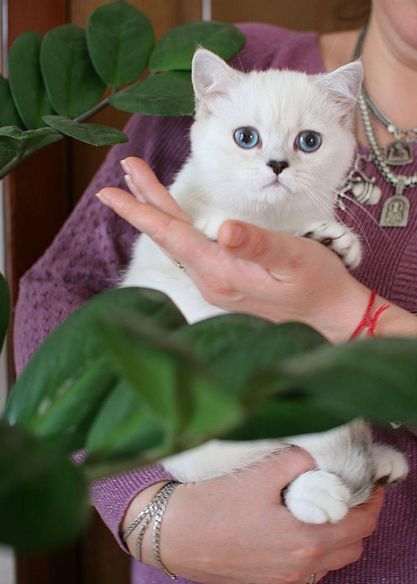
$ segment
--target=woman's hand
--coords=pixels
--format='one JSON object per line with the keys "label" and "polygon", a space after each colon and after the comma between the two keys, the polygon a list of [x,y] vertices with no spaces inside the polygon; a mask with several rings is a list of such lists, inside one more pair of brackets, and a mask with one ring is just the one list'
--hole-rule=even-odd
{"label": "woman's hand", "polygon": [[131,157],[121,163],[128,177],[126,182],[136,199],[120,189],[106,188],[97,193],[99,198],[139,230],[147,234],[170,256],[180,261],[207,301],[227,311],[248,313],[276,322],[296,321],[308,324],[334,342],[347,340],[364,313],[370,292],[352,277],[338,257],[323,245],[308,239],[265,230],[243,222],[227,221],[221,226],[217,243],[209,240],[191,226],[189,219],[145,163],[139,159]]}
{"label": "woman's hand", "polygon": [[[180,485],[170,498],[161,528],[161,559],[168,569],[177,575],[195,581],[210,584],[307,584],[311,574],[317,574],[317,582],[329,571],[336,570],[357,560],[361,555],[363,544],[362,540],[371,534],[375,528],[382,502],[382,489],[378,489],[366,504],[350,511],[345,519],[334,525],[307,525],[296,520],[281,502],[281,491],[300,474],[314,467],[313,461],[307,453],[296,448],[291,448],[236,474],[192,484]],[[161,485],[153,485],[134,499],[126,515],[122,528],[124,530],[149,501]],[[151,530],[147,529],[143,543],[143,561],[153,564],[151,548]],[[129,550],[134,554],[135,537],[134,531],[128,540]]]}

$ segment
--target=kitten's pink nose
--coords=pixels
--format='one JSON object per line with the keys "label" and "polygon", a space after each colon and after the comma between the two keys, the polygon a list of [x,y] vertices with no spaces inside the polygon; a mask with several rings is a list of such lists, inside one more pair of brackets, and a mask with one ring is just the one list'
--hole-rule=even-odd
{"label": "kitten's pink nose", "polygon": [[274,173],[274,174],[278,176],[283,170],[289,166],[288,162],[285,160],[280,161],[272,160],[271,160],[266,163],[271,168]]}

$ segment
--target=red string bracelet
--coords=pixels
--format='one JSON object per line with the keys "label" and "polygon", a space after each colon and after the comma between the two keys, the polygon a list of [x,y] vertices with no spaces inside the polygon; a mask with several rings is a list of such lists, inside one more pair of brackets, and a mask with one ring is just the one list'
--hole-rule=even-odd
{"label": "red string bracelet", "polygon": [[366,310],[362,319],[351,335],[350,340],[354,339],[364,330],[366,330],[366,337],[373,337],[375,333],[375,328],[379,318],[384,311],[389,308],[390,304],[384,304],[379,307],[374,313],[372,313],[374,306],[376,298],[376,291],[372,289],[369,300]]}

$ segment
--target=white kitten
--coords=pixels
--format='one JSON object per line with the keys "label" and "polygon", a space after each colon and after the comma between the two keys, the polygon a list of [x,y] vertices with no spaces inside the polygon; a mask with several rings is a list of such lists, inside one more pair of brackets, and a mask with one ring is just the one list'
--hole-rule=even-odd
{"label": "white kitten", "polygon": [[[355,148],[355,141],[352,132],[352,113],[362,82],[362,64],[356,61],[327,74],[310,76],[300,72],[271,70],[260,72],[241,73],[233,69],[211,52],[200,48],[193,58],[192,77],[196,100],[196,117],[191,132],[191,155],[168,190],[192,218],[195,226],[214,240],[222,223],[228,219],[240,219],[270,229],[313,238],[330,246],[350,268],[357,266],[361,258],[361,247],[357,236],[335,219],[336,194],[351,164]],[[392,482],[406,475],[407,465],[402,455],[390,448],[373,445],[370,430],[364,422],[358,421],[329,432],[287,439],[285,443],[298,444],[310,452],[317,462],[318,469],[302,475],[288,487],[284,498],[295,517],[308,522],[337,521],[345,515],[349,507],[363,501],[368,497],[374,482],[383,477]],[[157,289],[170,296],[190,323],[220,314],[222,310],[207,303],[184,271],[179,270],[172,259],[166,256],[148,236],[138,237],[122,286],[137,286]],[[283,442],[271,440],[251,443],[212,442],[166,460],[165,467],[182,482],[203,480],[238,470],[284,447]]]}

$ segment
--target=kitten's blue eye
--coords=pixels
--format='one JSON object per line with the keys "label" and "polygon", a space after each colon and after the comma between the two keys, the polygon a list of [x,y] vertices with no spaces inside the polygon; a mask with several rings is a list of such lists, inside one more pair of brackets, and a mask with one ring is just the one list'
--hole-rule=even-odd
{"label": "kitten's blue eye", "polygon": [[253,148],[260,143],[260,138],[259,134],[257,130],[251,127],[243,127],[237,129],[234,133],[234,139],[238,146],[243,147],[241,148],[249,149]]}
{"label": "kitten's blue eye", "polygon": [[304,152],[308,153],[316,151],[321,146],[322,140],[321,135],[317,132],[311,130],[307,130],[299,133],[295,140],[295,146]]}

